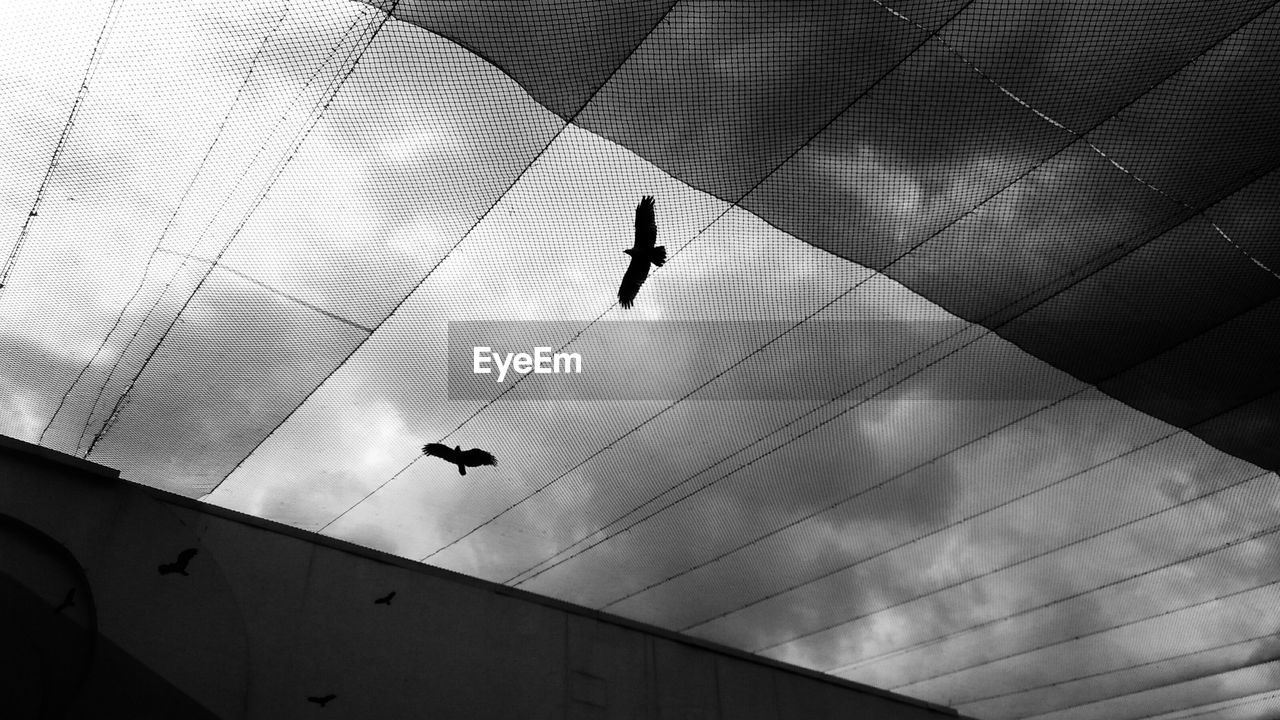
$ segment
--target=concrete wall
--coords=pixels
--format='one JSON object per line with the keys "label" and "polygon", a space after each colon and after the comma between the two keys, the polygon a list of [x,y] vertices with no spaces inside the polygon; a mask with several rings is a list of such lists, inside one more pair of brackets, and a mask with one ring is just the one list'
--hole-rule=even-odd
{"label": "concrete wall", "polygon": [[[661,630],[242,515],[118,479],[112,470],[0,436],[0,645],[9,653],[0,661],[5,707],[19,709],[12,717],[88,717],[177,718],[535,718],[583,720],[634,718],[817,720],[828,718],[953,719],[952,711],[766,660]],[[185,575],[157,571],[187,547],[198,550]],[[307,697],[337,696],[322,707]],[[390,606],[372,602],[394,590]]]}

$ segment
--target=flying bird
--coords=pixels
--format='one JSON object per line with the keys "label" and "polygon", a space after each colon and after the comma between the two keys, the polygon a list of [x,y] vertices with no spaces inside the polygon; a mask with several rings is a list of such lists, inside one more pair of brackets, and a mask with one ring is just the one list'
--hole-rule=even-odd
{"label": "flying bird", "polygon": [[384,604],[389,606],[396,593],[394,590],[387,595],[383,597],[379,598],[374,601],[374,604]]}
{"label": "flying bird", "polygon": [[180,552],[175,563],[164,564],[158,565],[158,570],[161,575],[177,573],[187,576],[186,569],[191,559],[195,557],[198,552],[196,548],[189,548]]}
{"label": "flying bird", "polygon": [[312,696],[307,697],[307,701],[315,703],[323,707],[329,702],[333,700],[337,697],[335,694],[330,694],[322,697]]}
{"label": "flying bird", "polygon": [[75,588],[73,587],[67,591],[66,595],[61,604],[54,608],[54,613],[56,614],[67,608],[75,606],[74,598],[75,592]]}
{"label": "flying bird", "polygon": [[624,275],[618,293],[619,302],[623,308],[631,308],[642,285],[648,276],[650,263],[659,267],[664,265],[667,255],[665,246],[656,246],[657,231],[654,213],[654,197],[644,196],[637,208],[636,213],[634,246],[622,251],[632,257],[630,263]]}
{"label": "flying bird", "polygon": [[463,452],[458,445],[451,449],[441,443],[432,443],[424,446],[422,451],[427,455],[441,458],[457,466],[461,475],[466,476],[466,467],[491,466],[496,466],[497,462],[495,456],[485,450],[474,448]]}

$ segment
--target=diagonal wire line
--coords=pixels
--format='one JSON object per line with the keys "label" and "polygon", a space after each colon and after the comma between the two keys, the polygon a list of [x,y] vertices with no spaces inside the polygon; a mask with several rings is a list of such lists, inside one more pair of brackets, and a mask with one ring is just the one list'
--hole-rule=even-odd
{"label": "diagonal wire line", "polygon": [[[1244,698],[1250,698],[1260,693],[1246,691],[1245,695],[1239,695],[1191,706],[1190,708],[1184,707],[1174,711],[1167,711],[1154,716],[1148,715],[1128,720],[1142,720],[1140,718],[1165,716],[1178,712],[1214,704],[1224,703]],[[1175,681],[1145,690],[1128,692],[1116,697],[1123,697],[1147,693],[1202,680],[1205,678],[1192,678],[1187,680]],[[1275,659],[1252,662],[1229,672],[1236,672],[1279,662]],[[1109,698],[1101,700],[1079,703],[1062,709],[1068,709],[1087,706],[1101,702],[1105,702],[1115,698]],[[1022,717],[1022,720],[1031,720],[1031,718],[1042,717],[1051,713],[1046,712]],[[1235,705],[1217,708],[1200,714],[1212,714]],[[1261,692],[1273,692],[1273,690],[1265,690]],[[1245,702],[1238,705],[1244,705],[1249,703]],[[1194,715],[1181,717],[1194,717]],[[1055,713],[1061,711],[1056,709]]]}
{"label": "diagonal wire line", "polygon": [[[1077,635],[1067,639],[1050,642],[1003,656],[928,676],[891,688],[896,689],[964,672],[987,665],[1114,630],[1171,614],[1278,583],[1280,580],[1274,580],[1246,589],[1224,594],[1211,599],[1150,614],[1119,624]],[[829,673],[844,672],[892,657],[935,645],[1033,613],[1059,603],[1061,599],[1056,599],[1049,603],[1017,611],[1001,617],[986,621],[902,648],[824,670]],[[1193,502],[1200,501],[1222,492],[1266,478],[1273,473],[1263,472],[1232,483],[1181,502],[1124,522],[1050,550],[1050,553],[1109,534],[1121,529],[1176,511]],[[1027,558],[1014,564],[1018,564],[1034,558]],[[996,571],[1008,569],[1011,565]],[[1165,440],[1168,436],[1158,439]]]}
{"label": "diagonal wire line", "polygon": [[[359,20],[369,16],[365,14],[358,18],[354,19],[350,25],[322,63],[315,70],[295,95],[269,132],[263,142],[246,165],[219,207],[204,228],[192,247],[196,246],[202,241],[204,236],[216,221],[216,219],[233,199],[235,191],[239,189],[244,181],[266,149],[281,126],[288,118],[289,114],[321,72],[333,58]],[[77,450],[88,432],[102,397],[128,351],[133,347],[133,343],[141,335],[152,315],[164,300],[175,279],[187,266],[187,261],[184,257],[179,267],[170,276],[142,318],[104,379],[84,424],[80,439],[77,444]],[[181,313],[194,296],[194,291],[187,297],[178,313],[147,356],[146,361],[150,360],[176,322]],[[218,258],[225,252],[261,201],[263,197],[259,197],[254,203],[233,234],[223,245],[218,254]],[[133,387],[131,382],[125,392],[117,400],[116,406],[106,420],[102,429],[97,434],[98,438],[105,433],[122,404],[127,404],[127,394]],[[169,220],[148,261],[149,264],[154,261],[155,254],[159,251],[168,232],[181,208],[181,201]],[[183,196],[183,202],[197,181],[201,170],[215,146],[211,144],[207,150],[199,168],[189,184]],[[292,158],[291,156],[278,164],[272,172],[272,176],[277,176]],[[255,58],[255,64],[267,47],[265,38]],[[237,100],[251,78],[247,75],[238,92]],[[300,143],[299,136],[297,133],[290,144]],[[140,284],[134,294],[135,298],[144,285]],[[274,182],[274,177],[268,181],[267,191]],[[231,107],[226,117],[228,118],[235,107]],[[303,137],[309,131],[309,127],[302,132]],[[286,12],[281,15],[281,22],[287,13],[287,7]],[[128,308],[127,304],[120,315]],[[202,277],[200,285],[205,281]],[[104,338],[104,344],[109,338]]]}
{"label": "diagonal wire line", "polygon": [[[888,555],[898,550],[943,533],[956,527],[1067,483],[1113,462],[1142,452],[1181,433],[1181,429],[1174,430],[1106,459],[1080,469],[1042,486],[1007,499],[997,504],[953,521],[928,532],[879,551],[814,577],[788,586],[726,611],[680,628],[679,632],[685,632],[814,583],[836,574]],[[826,513],[886,486],[893,481],[934,463],[964,447],[974,444],[1042,411],[1038,409],[938,457],[925,462],[867,488],[858,491],[841,500],[815,511],[693,566],[624,595],[604,605],[606,608],[646,592],[672,580],[697,571],[735,553],[745,550],[804,522]],[[1059,404],[1088,392],[1092,388],[1085,388],[1047,407]],[[1048,550],[1045,555],[1060,549],[1066,545]],[[1131,524],[1146,517],[1127,522]],[[775,646],[768,646],[760,650],[770,649]],[[980,575],[968,579],[977,579]]]}
{"label": "diagonal wire line", "polygon": [[[771,536],[782,532],[792,526],[835,508],[860,496],[868,492],[875,490],[897,478],[904,476],[927,465],[931,464],[939,459],[982,440],[991,435],[1017,423],[1029,417],[1060,403],[1065,402],[1082,393],[1093,388],[1085,388],[1066,397],[1062,398],[1047,406],[1035,410],[1021,417],[1015,419],[999,427],[992,430],[980,437],[967,441],[938,457],[934,458],[904,472],[883,481],[875,486],[861,490],[827,507],[800,518],[790,523],[786,526],[776,529],[764,535],[760,536],[749,542],[736,547],[704,562],[668,577],[661,581],[656,582],[647,587],[611,602],[609,605],[619,602],[639,593],[657,586],[677,577],[694,571],[708,564],[715,562],[728,555],[755,544]],[[681,497],[652,513],[629,525],[616,533],[604,538],[600,539],[589,547],[582,550],[574,554],[575,556],[603,542],[613,536],[625,531],[665,510],[675,504],[682,501],[688,497],[699,492],[709,486],[710,482],[707,486],[703,486]],[[1153,440],[1152,443],[1160,441],[1180,432],[1180,428],[1167,435]],[[530,577],[523,580],[518,584],[523,584],[537,575],[551,569],[551,566],[542,570]],[[1227,318],[1207,330],[1210,330],[1230,322],[1235,318]],[[1195,339],[1189,338],[1172,347],[1177,347]],[[765,455],[762,455],[738,468],[739,469],[754,462]],[[784,445],[797,439],[801,436],[798,435],[793,438],[782,444]],[[572,556],[559,562],[552,566],[558,565],[574,557]],[[781,445],[769,451],[766,454],[773,452],[781,448]],[[1235,407],[1223,411],[1218,415],[1230,412]],[[802,433],[802,435],[817,429],[816,427]],[[716,482],[729,474],[725,474],[712,483]],[[835,418],[830,418],[822,423],[825,424]],[[1055,485],[1063,481],[1061,480],[1054,483]],[[1162,352],[1165,352],[1173,348],[1169,348]],[[1041,490],[1047,489],[1048,485],[1046,488],[1041,488]],[[849,411],[847,409],[841,413]],[[736,469],[730,473],[736,472]],[[1035,494],[1033,492],[1027,494]],[[1204,422],[1204,419],[1199,422]],[[687,630],[687,627],[682,630]]]}
{"label": "diagonal wire line", "polygon": [[[1094,143],[1088,139],[1087,134],[1092,132],[1092,128],[1084,133],[1076,132],[1035,108],[1004,87],[975,64],[971,62],[941,36],[937,40],[985,80],[1006,95],[1049,123],[1075,136],[1090,149],[1124,174],[1170,201],[1194,212],[1196,208],[1151,183],[1122,165]],[[1234,249],[1257,266],[1280,280],[1280,274],[1262,262],[1233,240],[1211,219],[1205,217],[1222,238]],[[1274,4],[1259,11],[1259,12],[1236,28],[1231,34],[1237,32],[1271,8]],[[1105,119],[1117,116],[1120,111],[1116,111]],[[879,4],[880,0],[871,0]],[[1214,46],[1221,43],[1221,38]]]}
{"label": "diagonal wire line", "polygon": [[[1269,632],[1247,638],[1149,660],[1143,662],[1091,673],[1003,692],[960,701],[955,705],[970,705],[1085,681],[1179,660],[1274,638],[1275,632]],[[1273,580],[1268,582],[1189,605],[1084,634],[1014,654],[1004,656],[991,662],[1006,660],[1043,649],[1063,645],[1096,635],[1135,625],[1145,621],[1212,604],[1226,598],[1240,595],[1280,584],[1280,580]],[[934,679],[978,667],[976,665],[929,678]],[[902,688],[927,680],[922,680],[889,689],[898,693]],[[1098,698],[1103,701],[1122,694]],[[1231,672],[1242,668],[1232,668]],[[1145,689],[1154,689],[1156,685]]]}
{"label": "diagonal wire line", "polygon": [[103,40],[109,36],[109,29],[114,23],[117,0],[112,0],[107,16],[94,44],[88,64],[65,123],[56,144],[30,210],[24,221],[15,244],[11,250],[0,273],[0,289],[3,289],[28,234],[32,218],[37,217],[39,207],[48,184],[58,166],[58,162],[73,127],[82,102],[88,93],[90,81],[95,73],[100,58],[99,51],[103,46]]}
{"label": "diagonal wire line", "polygon": [[407,463],[389,478],[385,481],[365,494],[362,498],[332,519],[327,522],[315,532],[319,534],[340,519],[399,476],[420,460],[425,455],[419,454]]}
{"label": "diagonal wire line", "polygon": [[[435,272],[490,214],[534,165],[542,158],[546,151],[576,119],[598,93],[627,62],[665,20],[670,13],[682,0],[675,0],[667,10],[643,36],[619,64],[573,115],[552,136],[486,209],[431,268],[424,275],[391,309],[373,328],[374,332],[398,312],[403,305]],[[354,356],[368,339],[367,335],[318,383],[273,427],[271,431],[238,462],[207,492],[200,497],[208,497],[279,429],[319,388]],[[389,479],[377,487],[382,488],[391,481]],[[395,7],[386,16],[391,17]],[[353,508],[348,508],[342,514],[349,512]]]}
{"label": "diagonal wire line", "polygon": [[[298,147],[312,129],[332,100],[334,94],[329,94],[329,98],[321,105],[308,126],[295,137],[292,143],[293,147],[287,158],[274,169],[266,187],[257,197],[248,211],[214,258],[214,263],[205,271],[197,285],[187,297],[155,345],[148,354],[116,403],[103,426],[94,437],[84,457],[90,455],[97,443],[110,430],[122,409],[130,402],[130,394],[137,382],[175,326],[178,320],[212,273],[213,268],[233,242],[295,155]],[[347,59],[356,54],[355,60],[344,74],[326,89],[327,94],[331,89],[334,93],[356,67],[374,38],[383,26],[388,15],[383,13],[376,26],[357,54],[354,48],[348,53]],[[308,81],[308,86],[341,45],[341,41]],[[369,18],[366,13],[352,21],[342,40],[355,27],[360,20]]]}
{"label": "diagonal wire line", "polygon": [[[834,116],[824,125],[820,128],[809,138],[784,159],[776,166],[766,174],[751,188],[743,194],[743,198],[744,198],[757,188],[775,172],[783,166],[789,159],[797,154],[824,130],[837,120],[845,112],[855,103],[864,96],[881,81],[886,77],[887,77],[903,63],[909,59],[913,53],[926,43],[927,43],[929,38],[925,38],[920,44],[905,56],[882,76],[856,96],[847,106]],[[555,480],[550,483],[543,485],[509,507],[473,529],[462,536],[456,539],[426,556],[420,559],[421,562],[448,548],[492,522],[537,494],[549,487]],[[513,383],[509,385],[501,392],[498,395],[486,402],[470,415],[459,423],[456,427],[444,436],[441,440],[442,441],[446,440],[468,423],[483,412],[516,387],[519,383],[523,381],[525,376],[519,376]],[[719,215],[708,223],[688,241],[671,253],[671,257],[676,256],[695,240],[704,234],[703,233],[726,215],[734,207],[736,207],[742,198],[741,198],[726,206]],[[619,65],[600,87],[593,92],[592,95],[567,122],[565,126],[566,127],[574,121],[579,113],[586,108],[594,97],[609,81],[616,72],[627,62],[638,47],[643,44],[644,39],[642,39],[641,43],[636,46]],[[611,311],[617,304],[616,301],[608,307],[587,324],[565,343],[561,345],[557,348],[557,352],[567,347],[575,340],[597,323]],[[756,352],[758,352],[779,339],[788,332],[790,331],[790,329],[772,340],[764,346],[758,348]],[[961,12],[966,7],[973,2],[973,0],[969,0],[951,17],[953,18]],[[848,293],[856,290],[857,286],[855,286],[830,302],[834,303],[835,302]],[[645,39],[660,25],[662,20],[660,19],[658,23],[646,34]],[[340,515],[345,515],[351,511],[356,506],[352,506],[343,511]],[[378,490],[385,486],[391,481],[389,479],[378,486]],[[668,9],[668,13],[682,0],[677,0],[677,2]],[[593,454],[592,458],[604,450],[602,449]],[[208,491],[211,493],[218,488],[216,484],[213,490]],[[554,140],[561,133],[557,132],[556,136],[551,139]],[[323,527],[327,527],[334,521],[331,521]],[[235,469],[234,467],[228,474],[228,477]],[[655,418],[650,418],[644,422],[646,423]],[[790,328],[793,329],[798,326],[798,324]],[[305,402],[306,398],[304,398],[302,402]],[[519,181],[519,175],[516,180]],[[748,358],[742,358],[743,361]],[[663,19],[667,16],[664,14]],[[947,25],[943,22],[943,26]],[[524,174],[522,170],[521,176]],[[288,420],[287,416],[284,420]],[[362,502],[365,500],[362,500],[357,503]],[[948,23],[951,21],[948,18]],[[502,196],[505,196],[505,191]],[[486,211],[486,216],[489,211]],[[442,263],[444,258],[443,257],[441,261]],[[434,266],[431,271],[434,271]],[[542,155],[540,151],[539,156]],[[399,305],[395,307],[398,309]],[[238,463],[236,467],[240,466]],[[483,219],[484,215],[480,218]],[[409,293],[412,294],[413,290]],[[281,424],[284,422],[282,419]],[[217,484],[220,485],[221,481]],[[671,409],[669,407],[665,409]],[[225,481],[225,477],[222,479]],[[664,410],[659,413],[666,411]],[[940,30],[942,26],[938,29]],[[439,263],[437,263],[438,268]]]}
{"label": "diagonal wire line", "polygon": [[[990,576],[1088,541],[1148,518],[1142,517],[1122,524],[1090,536],[1078,539],[980,574],[974,575],[862,614],[835,621],[784,640],[754,649],[752,652],[760,653],[813,636],[915,601],[941,593],[979,579]],[[1246,536],[1238,537],[1213,548],[1203,549],[1179,559],[1151,569],[1053,600],[1050,605],[1094,593],[1101,590],[1200,558],[1251,540],[1280,532],[1280,523]],[[721,616],[735,613],[769,598],[765,598],[744,605]],[[847,568],[836,569],[804,584],[810,584]],[[1183,505],[1193,500],[1187,500],[1177,506]],[[1100,468],[1105,462],[1094,466]]]}
{"label": "diagonal wire line", "polygon": [[[520,580],[515,584],[520,585],[549,570],[606,541],[615,534],[627,531],[649,518],[694,494],[700,492],[728,476],[722,476],[664,506],[658,511],[645,516],[638,521],[633,522],[615,533],[597,539],[586,547],[561,560],[554,562],[551,566],[538,570],[539,567],[554,560],[565,552],[571,549],[579,543],[596,535],[609,527],[620,522],[633,512],[656,500],[663,495],[672,491],[727,460],[741,453],[771,436],[815,413],[820,411],[830,404],[834,402],[865,385],[867,383],[862,383],[844,392],[825,402],[820,406],[809,411],[750,442],[716,462],[682,481],[676,485],[664,491],[657,496],[651,498],[640,506],[614,519],[614,520],[589,534],[585,535],[559,551],[528,568],[509,579],[508,582],[513,581],[525,574],[536,570],[533,574]],[[995,332],[1009,322],[1015,318],[1010,318],[997,325],[989,329],[987,333],[972,340],[964,346],[948,354],[949,355],[962,350],[970,344],[979,340]],[[1023,302],[1026,298],[1031,297],[1035,294],[1035,290],[1022,298],[1016,299],[1012,301],[1002,308],[994,311],[988,317],[995,317],[1010,307],[1014,307]],[[1099,272],[1105,268],[1107,264],[1095,264],[1093,268],[1087,273],[1075,278],[1072,284],[1077,284]],[[1142,246],[1140,244],[1130,247],[1114,257],[1108,258],[1109,262],[1114,262],[1132,253]],[[946,342],[957,335],[953,334],[922,350],[913,357],[919,357],[930,350]],[[1052,406],[1050,405],[1039,409],[1025,416],[1015,419],[1003,427],[1011,425]],[[1205,331],[1211,330],[1229,322],[1235,318],[1228,318],[1206,329]],[[919,372],[922,372],[929,367],[945,358],[944,356],[908,376],[912,377]],[[558,480],[587,462],[585,461],[567,471],[556,478]],[[1046,301],[1049,298],[1045,298],[1028,307],[1024,312],[1034,308]],[[953,452],[970,444],[967,442],[948,452]],[[637,430],[638,426],[623,435],[619,440]],[[1187,338],[1173,347],[1175,347],[1195,338]],[[1111,377],[1102,379],[1100,382],[1104,382]],[[1156,237],[1162,236],[1166,233],[1162,233]],[[1167,352],[1168,347],[1161,352]],[[791,440],[797,439],[801,436],[797,436]],[[969,442],[976,442],[979,438]],[[1179,223],[1176,227],[1180,226],[1183,223]],[[610,446],[617,442],[616,439]],[[1198,215],[1203,213],[1205,211],[1201,211]]]}
{"label": "diagonal wire line", "polygon": [[[873,88],[894,72],[930,39],[935,39],[988,82],[1033,113],[1078,138],[1049,156],[1039,164],[1031,167],[1017,176],[1004,187],[990,195],[972,208],[932,233],[887,265],[885,269],[979,210],[992,200],[1047,163],[1072,147],[1077,142],[1083,141],[1092,149],[1124,173],[1138,179],[1087,140],[1085,136],[1139,100],[1160,84],[1188,67],[1205,54],[1247,25],[1272,6],[1265,8],[1243,22],[1233,31],[1217,39],[1198,54],[1162,78],[1151,83],[1146,89],[1110,115],[1101,119],[1085,131],[1075,132],[1032,107],[1002,86],[942,39],[938,33],[967,8],[969,3],[959,9],[935,31],[931,31],[877,0],[872,1],[892,14],[927,32],[932,32],[930,36],[867,88],[839,113],[767,173],[741,197],[731,203],[688,241],[673,252],[670,257],[677,255],[763,184],[770,177],[847,112]],[[525,376],[521,376],[513,383],[466,418],[452,431],[445,436],[446,439],[498,400],[522,381]],[[562,350],[604,316],[614,306],[611,306],[590,322],[568,342],[560,346],[556,351]],[[1242,249],[1235,247],[1265,270],[1273,272]],[[1229,242],[1235,243],[1215,225],[1215,229]],[[653,272],[660,272],[662,268],[655,268]]]}
{"label": "diagonal wire line", "polygon": [[[1029,169],[1017,177],[1003,189],[992,194],[972,209],[958,217],[950,223],[942,228],[941,228],[909,249],[892,262],[887,267],[891,266],[917,248],[921,246],[938,235],[943,232],[948,228],[954,225],[978,210],[991,200],[996,197],[1023,178],[1036,170],[1040,166],[1029,168]],[[779,165],[774,168],[752,188],[745,193],[743,197],[729,206],[718,216],[709,223],[708,226],[698,233],[688,242],[680,248],[676,250],[673,256],[681,251],[686,247],[693,242],[693,240],[702,235],[703,232],[726,214],[731,209],[739,203],[744,198],[757,188],[770,176],[784,165],[788,160],[802,149],[806,145],[810,142],[822,132],[822,128],[817,133],[793,152],[792,155],[782,161]],[[1091,128],[1084,133],[1091,132],[1093,128],[1097,127],[1109,119],[1122,110],[1132,104],[1151,91],[1149,90],[1157,86],[1169,77],[1176,74],[1202,56],[1214,47],[1221,43],[1222,39],[1221,37],[1211,45],[1208,46],[1203,50],[1196,57],[1189,60],[1177,69],[1173,71],[1168,75],[1166,77],[1152,83],[1148,89],[1139,94],[1132,100],[1119,110],[1118,110],[1110,116],[1101,119]],[[549,486],[549,484],[540,487],[531,493],[515,503],[505,510],[494,516],[477,527],[473,529],[461,537],[456,539],[445,546],[422,558],[424,560],[435,555],[459,541],[472,534],[476,531],[500,517],[529,499],[529,498],[545,489]],[[509,391],[514,388],[514,386],[524,379],[523,376],[516,379],[516,382],[509,386],[501,393],[496,397],[487,402],[486,404],[476,411],[462,423],[453,431],[448,435],[451,435],[476,416],[499,399]],[[1060,154],[1065,151],[1081,139],[1083,139],[1083,133],[1078,133],[1072,132],[1072,134],[1077,136],[1078,140],[1068,144],[1052,155],[1045,162]],[[1252,18],[1243,22],[1233,31],[1225,36],[1223,37],[1228,37],[1253,21],[1258,15],[1262,14],[1265,10],[1259,12]],[[834,117],[828,124],[828,126],[833,123],[845,112],[846,112],[853,106],[852,102],[851,104]],[[981,71],[968,61],[961,57],[962,60],[977,72],[981,73]],[[856,285],[844,294],[846,294],[855,290],[867,281],[865,280]],[[948,20],[947,22],[942,24],[939,28],[940,30],[952,21]],[[570,343],[566,343],[559,348],[561,350],[573,341],[570,339]],[[766,344],[766,346],[781,337],[781,335]],[[899,65],[911,56],[909,54],[905,59],[897,64]],[[1004,88],[1000,88],[1004,93],[1009,94]],[[1025,106],[1027,104],[1019,100],[1017,101]],[[795,327],[783,332],[784,335]],[[1060,127],[1062,126],[1054,121],[1055,125]],[[962,9],[955,14],[958,15],[964,8],[960,8]],[[861,97],[860,95],[859,98],[855,98],[854,103]],[[897,66],[889,71],[891,73]],[[669,407],[659,413],[665,412]],[[882,270],[877,274],[883,274]],[[881,80],[888,75],[882,76]],[[984,73],[982,77],[987,77]],[[584,333],[587,328],[584,328],[583,331]],[[893,13],[900,16],[897,12]],[[575,338],[582,333],[580,332]],[[1044,165],[1043,161],[1040,165]],[[1263,269],[1267,269],[1264,265]],[[954,19],[954,14],[951,19]],[[597,321],[592,321],[592,324]],[[870,87],[874,87],[874,83],[873,85]],[[590,327],[590,323],[589,325],[586,327]],[[876,81],[878,84],[879,80]]]}
{"label": "diagonal wire line", "polygon": [[[228,121],[238,104],[253,75],[270,38],[278,29],[289,9],[289,3],[285,3],[285,8],[272,29],[264,38],[253,58],[248,72],[238,89],[228,110],[222,119],[211,142],[160,235],[155,248],[148,257],[140,281],[130,297],[122,307],[113,324],[89,360],[77,375],[61,398],[54,412],[40,434],[38,444],[43,444],[43,439],[79,382],[104,350],[112,335],[121,323],[125,315],[145,285],[156,255],[178,213],[185,202],[219,140]],[[115,369],[114,365],[98,392],[90,412],[91,417]],[[126,350],[137,335],[136,331],[126,345]],[[170,286],[166,282],[165,291]]]}
{"label": "diagonal wire line", "polygon": [[[89,454],[100,438],[105,435],[118,417],[122,408],[130,403],[130,393],[138,379],[175,325],[197,292],[207,279],[213,267],[210,267],[201,278],[196,287],[187,297],[155,345],[148,354],[138,372],[129,383],[125,390],[117,400],[111,412],[107,417],[101,429],[96,433],[85,456]],[[318,116],[312,121],[312,125],[306,128],[300,133],[295,135],[291,143],[294,148],[286,159],[275,167],[272,172],[266,188],[257,198],[232,234],[222,246],[216,259],[220,258],[234,241],[240,231],[269,191],[280,174],[292,159],[298,145],[318,120]],[[367,19],[368,13],[363,13],[359,18],[354,19],[342,37],[326,58],[316,69],[295,97],[294,102],[308,89],[320,72],[326,66],[361,19]],[[127,345],[125,351],[132,345],[132,341],[140,334],[151,314],[163,299],[165,293],[180,270],[186,266],[185,258],[179,270],[174,272],[169,281],[146,314]],[[271,137],[288,116],[289,110],[286,110],[271,131],[268,138],[258,150],[245,168],[236,184],[237,189],[239,184],[250,171],[270,141]],[[99,399],[123,358],[124,352],[117,360],[99,392]],[[82,439],[87,432],[97,408],[97,399],[86,421],[82,434]],[[232,195],[228,194],[215,214],[214,218],[230,203]],[[212,226],[215,219],[211,219],[197,243],[203,238],[203,234]],[[321,115],[328,104],[327,100],[320,109]],[[325,91],[333,90],[335,86],[331,83]],[[336,82],[339,86],[345,79],[344,77]],[[352,56],[348,52],[348,59]]]}
{"label": "diagonal wire line", "polygon": [[[1252,705],[1271,700],[1280,700],[1280,691],[1268,690],[1260,693],[1253,693],[1249,695],[1236,698],[1229,698],[1225,700],[1218,700],[1173,711],[1160,713],[1155,715],[1147,715],[1132,720],[1147,720],[1147,718],[1154,718],[1158,720],[1186,720],[1190,718],[1214,714],[1225,710]],[[1191,714],[1183,715],[1176,714],[1189,710],[1210,705],[1218,705],[1219,707]],[[1266,693],[1273,693],[1267,697],[1254,697]]]}
{"label": "diagonal wire line", "polygon": [[[719,214],[669,256],[673,258],[702,236],[707,230],[724,217],[744,199],[757,189],[834,123],[881,82],[895,71],[974,1],[968,0],[950,18],[927,36],[915,47],[877,79],[853,97],[848,104],[815,131],[802,143],[759,179],[736,200],[726,205]],[[424,561],[445,550],[496,520],[547,488],[557,480],[553,480],[536,489],[513,504],[456,539],[437,549],[420,560]],[[444,437],[448,438],[518,385],[527,376],[521,376],[465,419]],[[616,301],[556,350],[562,350],[593,326],[617,305]],[[800,325],[798,323],[739,360],[731,369],[764,349]],[[830,301],[827,305],[834,303],[858,288],[861,282]],[[660,415],[675,406],[682,398],[658,413]],[[642,425],[656,419],[656,415],[644,421]],[[602,448],[591,456],[595,456],[607,448]],[[697,391],[701,386],[684,397]]]}
{"label": "diagonal wire line", "polygon": [[[1181,612],[1274,585],[1280,584],[1280,580],[1272,580],[1267,582],[1227,593],[1202,601],[1149,614],[1121,623],[1060,640],[1050,642],[996,658],[935,675],[898,686],[902,687],[971,670],[976,668],[1126,627],[1150,620]],[[1049,607],[1053,603],[1016,611],[1008,615],[982,622],[907,646],[823,670],[823,672],[834,674],[844,672],[906,654],[1004,623]],[[1072,681],[1064,680],[1000,694],[978,698],[967,702],[976,702],[1023,693]],[[1261,478],[1264,474],[1246,479],[1246,483]]]}

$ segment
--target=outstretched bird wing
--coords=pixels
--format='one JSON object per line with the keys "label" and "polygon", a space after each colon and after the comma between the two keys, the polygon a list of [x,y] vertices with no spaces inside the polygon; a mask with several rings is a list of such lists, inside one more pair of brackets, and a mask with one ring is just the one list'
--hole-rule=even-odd
{"label": "outstretched bird wing", "polygon": [[426,455],[438,457],[446,460],[452,463],[456,463],[458,459],[457,454],[454,449],[439,443],[431,443],[424,446],[423,451]]}
{"label": "outstretched bird wing", "polygon": [[463,464],[470,467],[485,466],[496,466],[497,462],[495,456],[483,449],[475,448],[461,452],[460,460]]}
{"label": "outstretched bird wing", "polygon": [[635,226],[636,230],[634,248],[648,250],[654,248],[656,243],[657,232],[654,209],[654,198],[646,195],[637,206]]}
{"label": "outstretched bird wing", "polygon": [[633,256],[622,280],[618,293],[619,302],[623,308],[631,308],[640,289],[649,274],[649,262],[646,258]]}
{"label": "outstretched bird wing", "polygon": [[188,548],[181,551],[178,555],[175,565],[184,567],[198,554],[198,550],[195,548]]}

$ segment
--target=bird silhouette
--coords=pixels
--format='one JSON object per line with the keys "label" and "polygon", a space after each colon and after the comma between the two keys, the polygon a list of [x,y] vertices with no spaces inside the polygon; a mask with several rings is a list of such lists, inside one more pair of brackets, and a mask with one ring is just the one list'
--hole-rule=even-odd
{"label": "bird silhouette", "polygon": [[646,195],[637,207],[635,225],[635,238],[633,247],[622,251],[632,257],[623,278],[618,293],[618,299],[623,309],[632,307],[642,285],[648,277],[650,264],[660,267],[664,265],[667,255],[665,246],[656,246],[657,231],[654,213],[654,198]]}
{"label": "bird silhouette", "polygon": [[180,552],[175,562],[167,564],[162,564],[158,566],[158,570],[161,575],[176,573],[187,576],[187,567],[192,558],[199,552],[196,548],[189,548]]}
{"label": "bird silhouette", "polygon": [[76,592],[74,587],[68,590],[62,602],[52,611],[56,614],[59,613],[63,610],[75,606],[74,596]]}
{"label": "bird silhouette", "polygon": [[396,593],[394,590],[387,595],[383,597],[379,598],[374,601],[374,604],[384,604],[389,606]]}
{"label": "bird silhouette", "polygon": [[333,700],[337,697],[335,694],[330,694],[322,697],[312,696],[307,697],[307,701],[315,703],[323,707],[329,702]]}
{"label": "bird silhouette", "polygon": [[424,446],[422,451],[427,455],[441,458],[453,464],[457,465],[460,475],[466,476],[466,467],[491,466],[497,466],[497,460],[492,454],[482,449],[474,448],[463,452],[458,445],[451,449],[441,443],[432,443]]}

